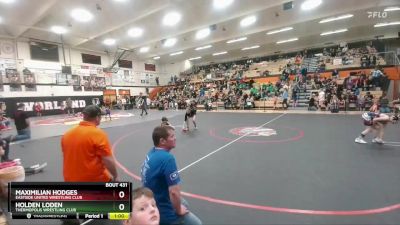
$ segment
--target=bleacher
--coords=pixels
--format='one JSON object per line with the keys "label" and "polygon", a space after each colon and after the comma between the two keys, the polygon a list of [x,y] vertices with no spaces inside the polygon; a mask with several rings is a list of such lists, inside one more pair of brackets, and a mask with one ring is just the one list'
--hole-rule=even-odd
{"label": "bleacher", "polygon": [[258,63],[253,63],[253,64],[249,66],[249,70],[244,72],[244,76],[248,77],[248,78],[260,76],[266,71],[270,71],[269,72],[270,75],[274,75],[281,74],[282,71],[280,69],[284,68],[287,65],[288,59],[283,59],[275,61],[270,61],[266,62],[266,61]]}
{"label": "bleacher", "polygon": [[282,109],[282,100],[280,99],[277,100],[276,105],[275,105],[274,104],[274,100],[270,99],[269,100],[265,100],[257,101],[254,102],[255,106],[255,109],[274,109],[274,105],[275,109]]}

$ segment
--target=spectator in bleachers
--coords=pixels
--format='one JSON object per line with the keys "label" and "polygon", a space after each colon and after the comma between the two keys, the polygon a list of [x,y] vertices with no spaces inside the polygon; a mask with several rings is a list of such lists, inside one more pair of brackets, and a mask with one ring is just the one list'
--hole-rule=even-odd
{"label": "spectator in bleachers", "polygon": [[283,109],[287,109],[288,107],[288,90],[287,86],[283,88],[282,97],[283,101],[282,102],[282,107]]}
{"label": "spectator in bleachers", "polygon": [[316,98],[315,94],[312,94],[312,95],[309,100],[308,105],[308,110],[310,111],[314,111],[318,109],[317,105],[316,104]]}
{"label": "spectator in bleachers", "polygon": [[372,84],[376,87],[380,87],[381,85],[381,80],[383,76],[384,78],[384,74],[380,71],[378,67],[374,67],[376,68],[371,72],[372,80]]}
{"label": "spectator in bleachers", "polygon": [[298,94],[300,90],[299,91],[299,87],[297,83],[296,83],[293,88],[292,91],[293,109],[294,108],[296,108],[298,103]]}
{"label": "spectator in bleachers", "polygon": [[326,108],[325,99],[325,93],[324,89],[320,89],[319,93],[318,94],[318,105],[319,109],[323,110],[321,109]]}
{"label": "spectator in bleachers", "polygon": [[373,96],[369,91],[368,91],[364,97],[364,104],[365,110],[369,109],[372,106],[374,97]]}
{"label": "spectator in bleachers", "polygon": [[376,54],[372,54],[369,58],[370,64],[372,66],[376,66],[377,64],[377,58]]}
{"label": "spectator in bleachers", "polygon": [[333,95],[329,103],[329,108],[332,114],[333,113],[338,113],[339,111],[339,100],[336,95]]}
{"label": "spectator in bleachers", "polygon": [[338,79],[339,77],[339,73],[337,69],[334,69],[332,72],[332,77]]}

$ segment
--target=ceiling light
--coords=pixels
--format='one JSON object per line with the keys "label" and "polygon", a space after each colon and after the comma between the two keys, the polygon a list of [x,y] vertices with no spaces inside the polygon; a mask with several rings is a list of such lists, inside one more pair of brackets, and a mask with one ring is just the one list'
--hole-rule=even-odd
{"label": "ceiling light", "polygon": [[82,22],[87,22],[91,20],[92,20],[93,16],[90,12],[84,9],[79,9],[79,8],[71,11],[71,17],[77,21]]}
{"label": "ceiling light", "polygon": [[201,39],[207,37],[210,33],[210,29],[208,28],[204,28],[206,29],[202,29],[198,31],[197,31],[196,35],[196,39]]}
{"label": "ceiling light", "polygon": [[115,0],[113,1],[120,2],[125,2],[129,0]]}
{"label": "ceiling light", "polygon": [[213,56],[222,55],[227,53],[227,51],[222,52],[214,53]]}
{"label": "ceiling light", "polygon": [[167,39],[164,43],[164,47],[170,47],[176,44],[177,40],[176,38],[169,38],[171,39]]}
{"label": "ceiling light", "polygon": [[15,0],[0,0],[0,4],[1,3],[9,4],[15,2]]}
{"label": "ceiling light", "polygon": [[139,52],[144,53],[148,52],[149,51],[149,47],[143,47],[141,48],[140,48]]}
{"label": "ceiling light", "polygon": [[400,7],[387,7],[389,8],[385,8],[384,11],[396,11],[400,10]]}
{"label": "ceiling light", "polygon": [[51,29],[51,31],[57,34],[63,34],[67,32],[67,31],[64,27],[60,26],[52,26]]}
{"label": "ceiling light", "polygon": [[180,52],[171,53],[170,56],[172,56],[179,55],[183,53],[183,51],[178,51]]}
{"label": "ceiling light", "polygon": [[142,35],[143,33],[143,29],[139,28],[132,28],[128,30],[128,35],[132,37],[138,37]]}
{"label": "ceiling light", "polygon": [[194,50],[198,50],[196,51],[206,49],[209,48],[213,47],[211,46],[213,45],[207,45],[205,46],[199,47]]}
{"label": "ceiling light", "polygon": [[105,39],[103,42],[103,44],[108,45],[113,45],[117,42],[116,41],[115,39]]}
{"label": "ceiling light", "polygon": [[301,8],[303,10],[310,10],[315,8],[319,6],[322,2],[322,0],[306,0],[306,1],[302,3]]}
{"label": "ceiling light", "polygon": [[194,57],[187,60],[195,60],[203,58],[200,56],[198,57]]}
{"label": "ceiling light", "polygon": [[297,41],[299,39],[297,38],[291,38],[293,39],[289,39],[276,42],[278,44],[289,42]]}
{"label": "ceiling light", "polygon": [[179,13],[175,12],[171,12],[164,16],[163,20],[162,21],[163,24],[167,26],[172,26],[178,23],[181,19],[181,15]]}
{"label": "ceiling light", "polygon": [[399,25],[400,23],[400,21],[394,21],[396,22],[381,23],[375,24],[374,27],[381,27],[386,26]]}
{"label": "ceiling light", "polygon": [[247,37],[243,37],[241,38],[233,39],[226,42],[226,43],[230,44],[228,43],[233,43],[241,41],[247,40]]}
{"label": "ceiling light", "polygon": [[322,36],[333,34],[340,33],[348,31],[348,29],[340,29],[338,30],[326,32],[319,34]]}
{"label": "ceiling light", "polygon": [[214,8],[219,9],[225,8],[234,2],[232,1],[234,0],[214,0],[213,3]]}
{"label": "ceiling light", "polygon": [[157,56],[153,57],[154,60],[156,60],[160,59],[160,56]]}
{"label": "ceiling light", "polygon": [[325,23],[333,21],[340,20],[353,17],[353,15],[351,14],[347,14],[339,16],[335,17],[332,17],[319,21],[319,23]]}
{"label": "ceiling light", "polygon": [[257,48],[261,47],[258,45],[256,45],[254,46],[242,48],[242,50],[248,50]]}
{"label": "ceiling light", "polygon": [[244,27],[254,24],[256,21],[256,17],[254,16],[249,16],[245,18],[240,21],[240,25],[243,27]]}
{"label": "ceiling light", "polygon": [[286,28],[282,28],[278,30],[274,30],[266,33],[268,35],[269,35],[281,32],[288,31],[293,29],[293,27],[284,27]]}

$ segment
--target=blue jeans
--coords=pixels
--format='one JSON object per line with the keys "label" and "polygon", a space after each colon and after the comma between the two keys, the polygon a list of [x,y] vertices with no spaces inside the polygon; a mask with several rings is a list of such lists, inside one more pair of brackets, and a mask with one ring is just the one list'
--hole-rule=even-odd
{"label": "blue jeans", "polygon": [[[182,216],[171,224],[175,225],[202,225],[202,221],[194,214],[190,212]],[[183,205],[187,208],[188,208],[188,204],[186,200],[182,198],[181,201],[182,205]]]}
{"label": "blue jeans", "polygon": [[12,141],[18,141],[28,139],[32,138],[31,137],[31,132],[29,127],[26,128],[21,130],[17,130],[17,135],[13,137]]}
{"label": "blue jeans", "polygon": [[380,113],[390,113],[390,108],[388,107],[381,107],[380,109]]}

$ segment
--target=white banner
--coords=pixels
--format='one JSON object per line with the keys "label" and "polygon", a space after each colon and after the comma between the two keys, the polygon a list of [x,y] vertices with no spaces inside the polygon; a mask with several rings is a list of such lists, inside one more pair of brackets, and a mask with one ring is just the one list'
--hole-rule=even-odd
{"label": "white banner", "polygon": [[342,65],[342,58],[334,58],[333,61],[333,65]]}

